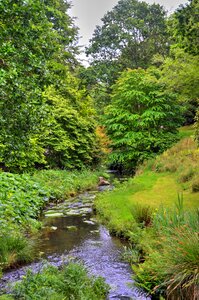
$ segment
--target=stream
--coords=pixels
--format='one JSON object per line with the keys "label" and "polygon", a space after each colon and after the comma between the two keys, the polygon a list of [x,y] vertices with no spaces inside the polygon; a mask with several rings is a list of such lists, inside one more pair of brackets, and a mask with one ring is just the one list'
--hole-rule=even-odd
{"label": "stream", "polygon": [[44,212],[42,219],[44,226],[39,237],[37,249],[41,256],[42,260],[17,269],[5,272],[0,281],[0,291],[6,291],[8,294],[11,285],[22,278],[30,267],[35,272],[39,272],[47,262],[58,267],[71,260],[82,261],[92,275],[101,276],[105,278],[106,282],[110,285],[111,289],[107,299],[118,299],[149,300],[150,298],[140,295],[133,284],[132,278],[132,271],[128,263],[122,260],[122,253],[124,253],[124,246],[127,246],[126,242],[111,236],[106,228],[98,223],[92,211],[93,201],[97,192],[87,192],[76,197],[68,199],[62,203],[56,204],[51,203]]}

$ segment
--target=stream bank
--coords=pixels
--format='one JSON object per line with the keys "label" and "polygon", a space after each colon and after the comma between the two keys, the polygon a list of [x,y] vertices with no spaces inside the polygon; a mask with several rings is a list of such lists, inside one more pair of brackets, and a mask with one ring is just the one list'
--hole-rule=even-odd
{"label": "stream bank", "polygon": [[[143,300],[148,299],[144,296],[140,296],[133,284],[132,278],[132,272],[129,264],[122,260],[122,255],[125,243],[115,237],[111,237],[107,229],[98,223],[93,214],[92,207],[96,192],[87,192],[76,197],[68,199],[64,202],[57,205],[51,204],[44,214],[43,220],[44,226],[38,241],[38,246],[37,250],[43,259],[48,261],[52,265],[60,267],[62,264],[72,260],[76,261],[81,259],[91,274],[104,277],[111,288],[108,299],[126,299]],[[17,281],[21,279],[29,268],[36,272],[40,271],[45,263],[40,261],[18,269],[6,272],[0,282],[0,289],[9,292],[9,284]]]}

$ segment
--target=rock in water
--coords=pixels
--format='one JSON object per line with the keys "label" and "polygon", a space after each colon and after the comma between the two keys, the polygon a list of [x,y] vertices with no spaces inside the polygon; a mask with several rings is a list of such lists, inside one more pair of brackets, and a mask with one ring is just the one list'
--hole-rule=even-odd
{"label": "rock in water", "polygon": [[105,180],[104,177],[99,177],[98,187],[99,186],[110,185],[109,181]]}

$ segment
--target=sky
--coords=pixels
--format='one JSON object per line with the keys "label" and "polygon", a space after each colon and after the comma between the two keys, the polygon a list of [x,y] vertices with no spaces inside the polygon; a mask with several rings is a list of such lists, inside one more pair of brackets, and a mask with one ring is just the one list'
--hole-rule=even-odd
{"label": "sky", "polygon": [[[70,0],[72,7],[70,11],[70,16],[76,17],[75,24],[79,27],[79,31],[80,39],[79,44],[84,46],[89,44],[89,39],[91,39],[93,33],[96,25],[101,25],[101,19],[107,11],[109,11],[117,4],[118,0]],[[187,3],[187,0],[144,0],[151,4],[155,2],[160,4],[164,6],[168,12],[172,12],[181,4]],[[82,59],[86,59],[84,55],[81,55]]]}

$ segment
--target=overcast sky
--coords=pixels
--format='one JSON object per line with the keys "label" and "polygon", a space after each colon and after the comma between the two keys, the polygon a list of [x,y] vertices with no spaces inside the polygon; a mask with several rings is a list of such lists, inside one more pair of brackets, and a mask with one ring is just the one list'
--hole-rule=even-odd
{"label": "overcast sky", "polygon": [[[76,24],[79,28],[79,35],[81,36],[80,43],[82,45],[88,45],[90,39],[93,33],[96,26],[102,24],[100,20],[106,12],[110,10],[117,4],[118,0],[69,0],[72,4],[72,8],[70,12],[71,16],[76,17]],[[162,5],[170,12],[174,11],[180,4],[183,4],[189,2],[186,0],[147,0],[145,1],[151,4],[154,3],[158,3]]]}

